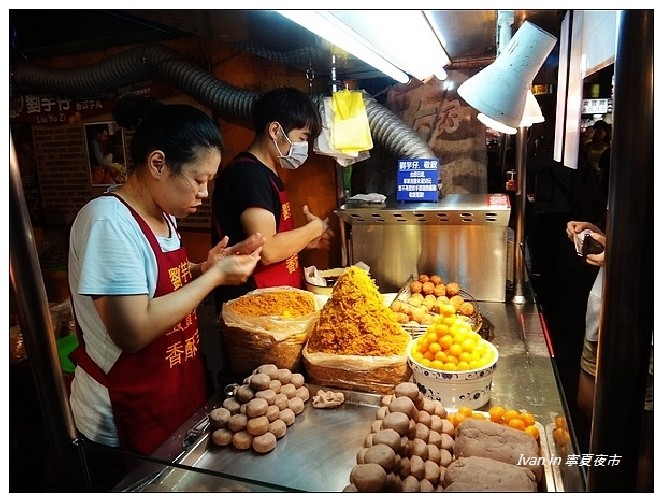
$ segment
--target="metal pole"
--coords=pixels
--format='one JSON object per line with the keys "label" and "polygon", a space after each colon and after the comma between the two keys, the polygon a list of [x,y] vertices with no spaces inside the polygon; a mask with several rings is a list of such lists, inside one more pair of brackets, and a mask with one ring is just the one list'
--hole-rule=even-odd
{"label": "metal pole", "polygon": [[73,443],[77,435],[70,409],[54,337],[54,331],[48,301],[39,263],[30,220],[24,196],[16,153],[10,135],[10,199],[9,244],[10,250],[10,280],[17,302],[18,314],[29,363],[32,371],[48,437],[53,454],[53,463],[59,471],[58,477],[64,491],[81,491],[86,482],[80,449]]}
{"label": "metal pole", "polygon": [[511,301],[515,304],[526,304],[526,299],[524,291],[525,273],[525,260],[524,237],[525,218],[526,202],[526,135],[528,127],[521,126],[517,128],[516,141],[516,178],[517,182],[516,201],[516,216],[513,254],[514,254],[513,268],[514,278],[514,294]]}
{"label": "metal pole", "polygon": [[[607,242],[597,360],[596,386],[590,448],[590,453],[614,459],[606,466],[588,466],[587,489],[591,492],[633,492],[636,488],[642,439],[652,441],[654,436],[643,436],[644,397],[649,365],[655,308],[654,302],[653,223],[654,118],[653,95],[653,41],[654,35],[653,10],[621,10],[617,17],[617,33],[614,80],[613,130],[607,218]],[[623,421],[623,415],[614,409],[627,411],[627,426]]]}

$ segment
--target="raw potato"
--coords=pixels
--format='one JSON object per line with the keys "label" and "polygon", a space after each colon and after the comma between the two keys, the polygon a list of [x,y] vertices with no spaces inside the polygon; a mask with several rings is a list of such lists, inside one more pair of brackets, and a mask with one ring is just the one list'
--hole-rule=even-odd
{"label": "raw potato", "polygon": [[411,448],[410,449],[410,456],[417,456],[421,457],[425,461],[428,457],[428,445],[423,439],[419,438],[415,438],[410,441]]}
{"label": "raw potato", "polygon": [[409,429],[409,423],[410,421],[406,414],[402,412],[389,412],[385,417],[382,423],[382,428],[387,429],[393,429],[402,436],[407,436]]}
{"label": "raw potato", "polygon": [[356,463],[359,464],[365,464],[365,454],[368,449],[368,447],[361,447],[357,453],[356,458]]}
{"label": "raw potato", "polygon": [[418,388],[416,384],[411,382],[402,382],[395,386],[394,393],[396,397],[404,396],[409,397],[412,401],[416,399],[420,393]]}
{"label": "raw potato", "polygon": [[277,393],[275,401],[275,405],[281,410],[287,408],[289,402],[289,398],[285,395],[281,393]]}
{"label": "raw potato", "polygon": [[237,389],[235,393],[235,398],[240,404],[244,404],[250,401],[254,396],[254,392],[251,388],[249,384],[241,384]]}
{"label": "raw potato", "polygon": [[429,481],[434,487],[439,483],[440,469],[439,464],[429,460],[425,462],[425,480]]}
{"label": "raw potato", "polygon": [[428,493],[435,492],[435,487],[429,480],[424,478],[424,479],[420,481],[420,492],[426,492]]}
{"label": "raw potato", "polygon": [[402,480],[410,476],[411,469],[410,466],[410,462],[409,457],[402,457],[400,463],[399,474]]}
{"label": "raw potato", "polygon": [[291,410],[293,409],[286,408],[282,410],[281,410],[279,415],[279,419],[280,419],[288,426],[289,426],[294,423],[295,419],[295,413]]}
{"label": "raw potato", "polygon": [[430,424],[429,426],[431,431],[435,431],[442,434],[443,428],[442,418],[435,414],[430,415]]}
{"label": "raw potato", "polygon": [[386,472],[379,464],[360,464],[353,467],[350,474],[350,482],[355,485],[359,492],[378,492],[382,491],[386,483]]}
{"label": "raw potato", "polygon": [[402,482],[402,492],[410,492],[408,493],[417,492],[421,492],[421,488],[419,480],[409,474]]}
{"label": "raw potato", "polygon": [[304,401],[299,397],[293,396],[295,397],[290,398],[289,400],[288,407],[296,414],[294,415],[301,413],[304,409]]}
{"label": "raw potato", "polygon": [[210,426],[215,429],[219,429],[225,427],[226,424],[231,415],[229,410],[223,407],[219,407],[211,410],[209,414],[209,418]]}
{"label": "raw potato", "polygon": [[272,379],[269,384],[269,388],[268,389],[273,391],[277,394],[280,393],[281,387],[282,387],[282,383],[277,379]]}
{"label": "raw potato", "polygon": [[436,447],[445,448],[443,447],[442,446],[442,436],[443,435],[438,432],[433,430],[429,430],[428,438],[427,440],[428,444],[432,444],[438,446]]}
{"label": "raw potato", "polygon": [[247,404],[246,413],[249,418],[253,418],[258,417],[265,415],[268,409],[268,405],[267,401],[263,398],[254,398]]}
{"label": "raw potato", "polygon": [[278,370],[277,366],[273,364],[263,364],[255,369],[254,374],[266,374],[270,376],[271,379],[271,374]]}
{"label": "raw potato", "polygon": [[446,418],[442,418],[442,433],[445,433],[451,436],[451,437],[455,437],[455,428],[452,422]]}
{"label": "raw potato", "polygon": [[431,416],[427,411],[423,410],[419,410],[418,415],[417,422],[422,424],[428,427],[429,428],[431,424]]}
{"label": "raw potato", "polygon": [[296,387],[291,383],[283,383],[281,387],[280,393],[286,395],[288,399],[294,397],[296,393]]}
{"label": "raw potato", "polygon": [[295,392],[295,396],[299,397],[300,398],[305,402],[309,399],[310,395],[308,388],[304,386],[300,386],[299,388],[298,386]]}
{"label": "raw potato", "polygon": [[233,397],[229,397],[224,400],[222,407],[227,409],[231,414],[235,414],[240,411],[241,404]]}
{"label": "raw potato", "polygon": [[372,464],[370,463],[379,464],[388,473],[393,470],[395,463],[396,456],[395,451],[386,445],[380,444],[369,447],[364,456],[364,460],[366,464]]}
{"label": "raw potato", "polygon": [[267,411],[265,415],[269,421],[269,422],[273,422],[279,418],[280,411],[281,409],[276,405],[269,405],[267,409]]}
{"label": "raw potato", "polygon": [[388,446],[396,452],[399,452],[401,447],[401,437],[395,430],[391,429],[385,429],[379,431],[375,433],[372,441],[374,445],[378,445],[382,444]]}
{"label": "raw potato", "polygon": [[447,413],[444,406],[443,405],[440,401],[435,401],[435,409],[434,413],[443,419],[447,417]]}
{"label": "raw potato", "polygon": [[268,389],[270,384],[271,379],[268,374],[258,373],[250,376],[249,384],[251,388],[255,391],[260,391]]}
{"label": "raw potato", "polygon": [[291,376],[291,381],[290,381],[297,389],[303,386],[305,382],[305,379],[303,375],[298,373],[293,373]]}
{"label": "raw potato", "polygon": [[248,433],[255,437],[263,435],[269,431],[269,426],[270,422],[266,416],[260,416],[262,417],[253,418],[248,421],[246,427]]}
{"label": "raw potato", "polygon": [[214,443],[219,446],[226,446],[232,443],[234,433],[226,428],[221,428],[214,431],[211,436]]}
{"label": "raw potato", "polygon": [[415,438],[419,438],[426,442],[427,442],[430,435],[430,431],[429,428],[424,424],[419,422],[415,424],[414,431],[414,436]]}
{"label": "raw potato", "polygon": [[452,451],[454,447],[454,439],[450,435],[443,433],[441,435],[441,448],[448,450],[448,451]]}
{"label": "raw potato", "polygon": [[245,414],[237,413],[239,414],[232,415],[228,420],[226,425],[229,430],[236,433],[242,431],[246,429],[248,419]]}
{"label": "raw potato", "polygon": [[272,451],[276,446],[277,440],[275,435],[267,431],[264,435],[253,437],[252,444],[253,450],[259,453],[266,453]]}
{"label": "raw potato", "polygon": [[265,399],[268,405],[272,405],[275,403],[276,397],[276,392],[270,389],[266,389],[266,390],[257,391],[255,394],[255,398],[261,398]]}
{"label": "raw potato", "polygon": [[386,482],[384,490],[387,492],[402,492],[402,481],[399,475],[392,473],[387,474]]}
{"label": "raw potato", "polygon": [[421,457],[413,454],[410,458],[410,475],[417,479],[418,481],[422,480],[425,476],[425,462]]}
{"label": "raw potato", "polygon": [[280,368],[277,372],[277,379],[279,379],[284,385],[290,383],[292,378],[292,374],[291,370],[284,368]]}
{"label": "raw potato", "polygon": [[286,431],[286,425],[281,419],[277,419],[272,422],[270,422],[268,431],[276,436],[277,439],[285,435]]}
{"label": "raw potato", "polygon": [[388,406],[393,399],[394,398],[395,398],[393,394],[388,394],[383,396],[381,401],[382,405],[387,406]]}
{"label": "raw potato", "polygon": [[374,420],[371,424],[371,431],[372,433],[376,433],[385,427],[383,425],[383,420]]}
{"label": "raw potato", "polygon": [[407,436],[402,436],[401,439],[400,454],[404,456],[408,457],[412,454],[410,452],[411,450],[411,446],[410,441]]}
{"label": "raw potato", "polygon": [[367,435],[365,440],[364,443],[364,447],[368,448],[373,446],[374,445],[374,436],[375,438],[376,433],[371,433]]}
{"label": "raw potato", "polygon": [[377,411],[376,415],[376,419],[381,420],[382,420],[389,411],[388,407],[386,406],[381,406]]}
{"label": "raw potato", "polygon": [[246,450],[250,449],[252,444],[253,438],[247,431],[241,431],[234,434],[233,439],[233,443],[234,447],[240,450]]}
{"label": "raw potato", "polygon": [[453,459],[452,453],[449,451],[445,449],[440,449],[440,466],[447,467],[452,463]]}
{"label": "raw potato", "polygon": [[441,459],[440,448],[435,445],[428,444],[427,446],[428,450],[428,461],[432,461],[438,465],[440,464]]}
{"label": "raw potato", "polygon": [[408,396],[404,396],[394,398],[388,406],[389,412],[402,412],[406,414],[410,419],[416,419],[418,412],[413,402]]}
{"label": "raw potato", "polygon": [[344,493],[348,492],[350,493],[354,493],[358,492],[358,490],[354,484],[351,483],[349,484],[343,488],[342,492]]}
{"label": "raw potato", "polygon": [[430,398],[426,397],[424,397],[424,405],[423,409],[431,415],[436,415],[435,412],[436,407],[435,402],[435,401]]}

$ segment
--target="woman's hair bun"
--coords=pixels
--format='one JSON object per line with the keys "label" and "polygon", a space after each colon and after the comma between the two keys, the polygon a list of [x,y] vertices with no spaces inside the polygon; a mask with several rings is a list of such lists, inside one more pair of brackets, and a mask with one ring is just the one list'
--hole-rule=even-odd
{"label": "woman's hair bun", "polygon": [[128,129],[135,129],[147,114],[157,107],[162,106],[162,103],[154,97],[137,95],[137,94],[128,93],[121,96],[112,114],[115,121],[121,126]]}

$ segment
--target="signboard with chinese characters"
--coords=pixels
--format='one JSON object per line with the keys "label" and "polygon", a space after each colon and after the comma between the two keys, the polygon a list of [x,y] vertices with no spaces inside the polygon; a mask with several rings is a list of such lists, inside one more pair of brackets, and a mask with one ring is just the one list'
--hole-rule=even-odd
{"label": "signboard with chinese characters", "polygon": [[582,106],[582,114],[599,114],[610,113],[612,110],[612,98],[590,98],[588,99],[583,99]]}
{"label": "signboard with chinese characters", "polygon": [[397,184],[396,197],[397,201],[410,202],[438,202],[439,190],[438,184],[439,178],[439,160],[435,158],[431,159],[406,159],[398,161]]}

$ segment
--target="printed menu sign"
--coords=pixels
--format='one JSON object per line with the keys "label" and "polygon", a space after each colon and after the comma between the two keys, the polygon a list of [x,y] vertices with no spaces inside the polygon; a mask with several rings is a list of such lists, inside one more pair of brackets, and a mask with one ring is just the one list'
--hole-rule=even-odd
{"label": "printed menu sign", "polygon": [[397,201],[428,202],[437,202],[439,194],[438,182],[439,178],[439,162],[437,158],[431,159],[406,159],[398,161],[397,184],[397,188],[396,197]]}

